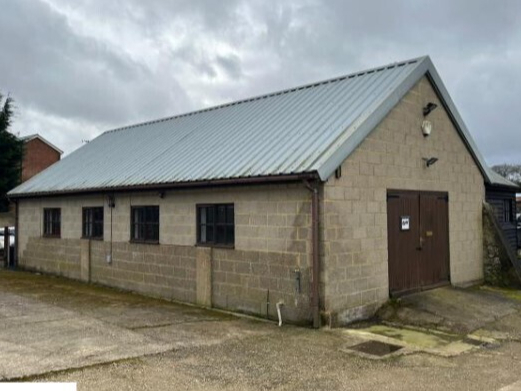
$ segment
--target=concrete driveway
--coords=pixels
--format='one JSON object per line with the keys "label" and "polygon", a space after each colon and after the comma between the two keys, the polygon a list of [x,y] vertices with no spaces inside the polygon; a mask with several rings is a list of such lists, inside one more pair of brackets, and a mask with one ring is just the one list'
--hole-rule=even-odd
{"label": "concrete driveway", "polygon": [[13,379],[67,369],[83,367],[164,352],[183,347],[217,344],[228,338],[238,338],[267,332],[266,324],[259,322],[253,322],[213,311],[175,304],[52,277],[18,272],[0,271],[0,379]]}
{"label": "concrete driveway", "polygon": [[[521,386],[521,316],[516,304],[507,298],[498,300],[503,316],[481,325],[484,329],[502,333],[505,337],[499,343],[449,357],[412,349],[406,354],[375,359],[349,353],[351,347],[366,340],[343,329],[318,331],[290,326],[279,328],[274,324],[171,303],[52,277],[18,272],[0,271],[0,376],[4,379],[31,381],[78,382],[78,390],[168,390],[173,389],[206,390],[435,390],[514,390]],[[451,292],[433,293],[430,304]],[[480,300],[484,292],[479,291],[476,297]],[[424,307],[425,312],[439,307]]]}

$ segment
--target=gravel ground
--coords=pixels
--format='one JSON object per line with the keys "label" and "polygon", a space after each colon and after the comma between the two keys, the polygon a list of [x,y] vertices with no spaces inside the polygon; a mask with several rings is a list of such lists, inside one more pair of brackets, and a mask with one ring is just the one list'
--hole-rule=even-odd
{"label": "gravel ground", "polygon": [[[77,382],[80,390],[378,390],[500,390],[521,380],[521,342],[521,314],[513,313],[487,325],[488,330],[503,333],[507,341],[450,358],[422,353],[416,353],[376,360],[359,357],[345,352],[345,348],[361,341],[341,330],[314,330],[289,326],[278,327],[274,324],[204,310],[51,277],[0,271],[0,321],[12,325],[21,324],[31,329],[32,347],[45,348],[49,369],[39,369],[39,374],[19,379],[27,381]],[[102,363],[85,361],[84,367],[75,368],[81,356],[67,369],[52,370],[53,363],[65,361],[59,346],[89,346],[93,335],[78,333],[77,327],[64,321],[62,338],[50,339],[48,331],[53,325],[54,314],[65,314],[76,322],[85,319],[96,323],[96,329],[104,331],[96,337],[98,351],[103,351],[105,334],[117,336],[110,341],[119,349],[143,348],[151,343],[164,347],[166,351],[130,358],[112,358],[101,355]],[[25,339],[20,328],[18,335],[4,331],[0,333],[0,347],[4,339],[11,341],[11,351],[0,349],[0,367],[7,365],[17,351],[16,335],[20,346],[24,347]],[[12,301],[17,300],[25,305],[14,308]],[[41,343],[34,333],[41,333]],[[517,390],[519,384],[507,390]],[[92,359],[91,352],[85,357]],[[124,340],[118,336],[127,335]]]}
{"label": "gravel ground", "polygon": [[45,376],[34,379],[40,381],[69,381],[78,382],[78,390],[303,390],[497,390],[521,379],[521,344],[514,342],[507,343],[497,349],[483,350],[449,359],[423,354],[417,354],[379,361],[365,359],[343,353],[338,348],[344,341],[335,333],[317,332],[288,328],[268,335],[238,340],[229,340],[219,345],[181,349],[173,352],[68,372]]}

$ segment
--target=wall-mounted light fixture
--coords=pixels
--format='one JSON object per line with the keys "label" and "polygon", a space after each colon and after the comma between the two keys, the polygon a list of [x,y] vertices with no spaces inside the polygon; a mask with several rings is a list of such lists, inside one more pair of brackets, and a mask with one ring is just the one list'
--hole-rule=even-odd
{"label": "wall-mounted light fixture", "polygon": [[165,197],[165,193],[164,191],[160,191],[158,194],[161,199],[163,199]]}
{"label": "wall-mounted light fixture", "polygon": [[110,208],[114,208],[115,206],[115,199],[114,195],[108,195],[107,198],[108,207]]}
{"label": "wall-mounted light fixture", "polygon": [[422,126],[422,132],[424,137],[428,137],[431,134],[432,130],[432,124],[430,121],[426,120],[425,119],[422,123],[421,128]]}
{"label": "wall-mounted light fixture", "polygon": [[429,102],[423,109],[423,116],[425,117],[427,116],[438,107],[437,104],[433,103],[434,102]]}
{"label": "wall-mounted light fixture", "polygon": [[424,163],[425,161],[426,167],[429,167],[435,164],[439,159],[436,157],[432,157],[428,158],[423,158]]}

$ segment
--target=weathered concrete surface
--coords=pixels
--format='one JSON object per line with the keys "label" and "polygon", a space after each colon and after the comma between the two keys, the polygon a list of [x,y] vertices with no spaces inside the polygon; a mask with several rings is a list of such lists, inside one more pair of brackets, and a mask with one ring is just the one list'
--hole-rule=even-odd
{"label": "weathered concrete surface", "polygon": [[437,391],[441,390],[452,391],[470,390],[475,391],[494,391],[519,381],[521,368],[521,343],[509,343],[497,349],[485,350],[448,359],[424,354],[416,354],[397,357],[389,360],[368,360],[348,354],[339,349],[343,342],[336,332],[314,332],[310,330],[291,328],[284,328],[268,335],[251,337],[245,340],[229,339],[218,345],[182,349],[158,355],[36,378],[35,381],[78,381],[78,389],[102,391],[126,390],[277,390],[314,391],[318,390],[339,391],[389,390],[394,391]]}
{"label": "weathered concrete surface", "polygon": [[[466,353],[479,348],[481,344],[485,344],[498,343],[490,335],[487,339],[483,336],[475,338],[431,330],[407,327],[395,327],[379,324],[361,328],[353,329],[346,329],[343,331],[352,336],[358,336],[367,340],[377,341],[401,347],[393,356],[422,352],[445,357],[451,357]],[[347,347],[345,348],[347,352],[358,353]],[[373,356],[367,358],[376,359],[381,359]]]}
{"label": "weathered concrete surface", "polygon": [[43,304],[37,300],[3,292],[0,304],[0,350],[2,359],[0,363],[0,379],[14,378],[52,371],[78,367],[161,352],[170,349],[171,345],[157,342],[150,338],[112,325],[108,328],[106,323],[51,305]]}
{"label": "weathered concrete surface", "polygon": [[379,319],[391,323],[437,329],[460,334],[467,334],[508,315],[514,314],[521,309],[521,296],[518,298],[506,295],[504,290],[485,288],[460,289],[449,287],[445,287],[403,297],[381,309],[378,314]]}
{"label": "weathered concrete surface", "polygon": [[[39,381],[77,381],[79,390],[308,390],[479,390],[496,390],[516,384],[521,379],[521,343],[506,337],[501,345],[485,349],[475,349],[468,353],[448,358],[417,352],[380,360],[372,360],[346,353],[346,349],[364,340],[360,337],[348,335],[344,329],[322,330],[318,331],[290,326],[278,327],[273,324],[214,312],[57,278],[30,274],[0,271],[0,320],[4,322],[0,328],[0,372],[42,373],[24,380]],[[509,336],[521,335],[521,319],[518,310],[486,326],[492,331],[502,330]],[[488,293],[509,302],[518,300],[519,291],[493,291]],[[158,345],[162,352],[157,354],[146,354]],[[61,367],[69,370],[51,372]]]}
{"label": "weathered concrete surface", "polygon": [[49,372],[115,361],[163,352],[185,346],[209,345],[221,342],[224,338],[239,338],[263,332],[263,324],[252,326],[243,325],[242,329],[233,324],[237,318],[192,307],[188,307],[63,280],[63,279],[17,272],[0,271],[0,379],[20,378]]}

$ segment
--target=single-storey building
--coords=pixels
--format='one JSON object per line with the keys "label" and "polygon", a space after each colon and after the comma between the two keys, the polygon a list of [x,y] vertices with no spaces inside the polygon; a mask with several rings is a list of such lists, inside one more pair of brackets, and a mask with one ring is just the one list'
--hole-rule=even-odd
{"label": "single-storey building", "polygon": [[486,185],[496,183],[429,57],[423,57],[181,115],[108,131],[9,193],[17,205],[17,251],[19,268],[48,272],[175,300],[275,318],[277,303],[282,303],[283,320],[306,324],[342,324],[369,316],[391,296],[452,283],[460,287],[483,280],[482,211]]}

